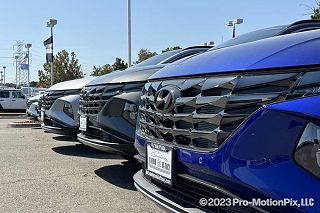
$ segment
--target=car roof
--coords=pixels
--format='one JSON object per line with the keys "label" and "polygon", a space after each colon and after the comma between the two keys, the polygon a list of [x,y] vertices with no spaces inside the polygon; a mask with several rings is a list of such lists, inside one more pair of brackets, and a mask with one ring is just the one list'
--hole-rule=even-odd
{"label": "car roof", "polygon": [[319,48],[320,44],[320,30],[313,30],[304,32],[285,35],[269,38],[257,41],[205,52],[199,55],[168,65],[150,77],[149,80],[154,79],[177,77],[196,75],[205,75],[220,74],[228,72],[240,72],[265,69],[274,69],[293,68],[310,65],[320,66],[320,60]]}
{"label": "car roof", "polygon": [[315,95],[317,96],[311,96],[293,100],[288,101],[269,105],[266,107],[267,109],[278,110],[293,113],[304,115],[306,116],[320,118],[320,111],[319,107],[320,99],[320,95]]}

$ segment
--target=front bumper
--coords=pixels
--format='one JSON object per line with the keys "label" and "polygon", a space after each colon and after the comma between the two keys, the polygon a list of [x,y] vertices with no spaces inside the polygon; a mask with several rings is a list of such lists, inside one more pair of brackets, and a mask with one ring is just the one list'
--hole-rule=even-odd
{"label": "front bumper", "polygon": [[78,128],[68,127],[59,127],[46,125],[42,123],[41,125],[42,129],[46,132],[51,133],[62,135],[77,135],[79,132]]}
{"label": "front bumper", "polygon": [[[238,212],[249,213],[255,212],[256,213],[263,213],[267,212],[258,207],[238,205],[228,205],[220,204],[212,205],[208,203],[201,206],[201,200],[205,199],[210,202],[210,199],[214,200],[215,199],[227,201],[229,199],[230,201],[234,199],[239,200],[243,200],[226,190],[216,185],[196,178],[188,175],[179,175],[179,184],[175,183],[172,187],[165,184],[156,184],[150,181],[145,178],[142,170],[141,170],[135,174],[133,178],[135,187],[143,194],[165,209],[171,212],[187,212],[191,213],[208,212],[227,212],[234,213]],[[199,194],[199,192],[207,192],[204,194]],[[186,200],[181,198],[190,197]]]}
{"label": "front bumper", "polygon": [[79,142],[83,144],[104,152],[113,153],[117,154],[133,156],[134,155],[137,153],[134,147],[133,143],[118,143],[101,140],[96,139],[85,136],[83,133],[81,133],[77,135],[77,140],[78,138]]}
{"label": "front bumper", "polygon": [[[163,208],[170,211],[171,212],[177,212],[175,213],[184,212],[205,212],[187,205],[179,204],[168,198],[164,196],[162,190],[145,179],[142,170],[140,170],[135,174],[133,178],[135,187],[137,188],[137,190]],[[177,201],[177,199],[173,199],[176,201]]]}

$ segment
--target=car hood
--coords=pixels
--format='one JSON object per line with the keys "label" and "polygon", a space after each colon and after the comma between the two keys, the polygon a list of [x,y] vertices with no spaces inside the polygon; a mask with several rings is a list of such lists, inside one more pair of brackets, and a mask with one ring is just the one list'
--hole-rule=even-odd
{"label": "car hood", "polygon": [[41,96],[42,98],[43,94],[38,94],[40,95],[36,95],[32,97],[28,98],[28,101],[38,101],[40,98]]}
{"label": "car hood", "polygon": [[149,80],[156,79],[184,76],[210,74],[229,72],[239,72],[261,69],[292,67],[297,67],[307,65],[320,65],[320,59],[319,49],[320,43],[320,30],[314,30],[312,31],[304,32],[287,35],[279,36],[239,45],[215,50],[209,51],[169,65],[159,71],[150,77]]}
{"label": "car hood", "polygon": [[166,65],[162,64],[160,65],[154,65],[142,67],[134,68],[134,67],[121,71],[114,71],[110,73],[98,77],[87,84],[86,86],[92,86],[110,83],[125,83],[138,82],[145,81],[153,74]]}
{"label": "car hood", "polygon": [[88,82],[92,81],[95,77],[87,77],[89,78],[84,78],[72,80],[66,81],[59,83],[56,84],[47,89],[46,91],[50,91],[65,90],[75,90],[82,89]]}

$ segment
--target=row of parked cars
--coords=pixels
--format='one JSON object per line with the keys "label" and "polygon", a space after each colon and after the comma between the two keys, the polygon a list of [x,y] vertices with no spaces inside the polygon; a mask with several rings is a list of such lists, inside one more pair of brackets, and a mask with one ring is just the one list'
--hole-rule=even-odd
{"label": "row of parked cars", "polygon": [[[198,46],[162,53],[123,71],[116,71],[100,77],[74,80],[57,84],[49,88],[39,101],[31,100],[28,104],[30,110],[33,105],[35,114],[42,119],[42,128],[47,132],[75,136],[80,143],[106,152],[119,154],[131,160],[141,161],[142,169],[133,177],[136,188],[147,197],[170,211],[177,212],[320,212],[320,112],[319,108],[320,100],[320,21],[304,20],[288,25],[278,26],[255,31],[239,36],[216,47]],[[217,199],[221,200],[238,199],[250,201],[254,198],[280,200],[286,199],[297,200],[299,205],[288,204],[283,206],[267,205],[230,205],[203,203],[203,199]]]}

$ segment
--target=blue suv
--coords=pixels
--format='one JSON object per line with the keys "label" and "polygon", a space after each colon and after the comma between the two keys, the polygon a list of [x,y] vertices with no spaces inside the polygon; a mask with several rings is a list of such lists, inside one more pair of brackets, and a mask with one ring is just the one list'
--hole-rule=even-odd
{"label": "blue suv", "polygon": [[[138,190],[167,209],[177,212],[293,212],[320,212],[320,198],[319,194],[320,184],[320,152],[319,148],[320,132],[319,125],[320,111],[317,107],[320,103],[320,78],[320,56],[319,52],[320,42],[320,29],[312,31],[290,34],[211,51],[177,62],[162,69],[150,77],[148,83],[144,86],[139,109],[135,146],[139,153],[137,157],[143,164],[143,170],[134,175],[134,183]],[[257,198],[261,203],[256,203]]]}

